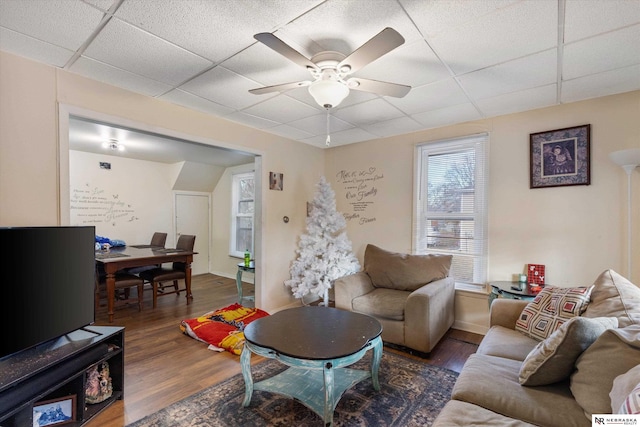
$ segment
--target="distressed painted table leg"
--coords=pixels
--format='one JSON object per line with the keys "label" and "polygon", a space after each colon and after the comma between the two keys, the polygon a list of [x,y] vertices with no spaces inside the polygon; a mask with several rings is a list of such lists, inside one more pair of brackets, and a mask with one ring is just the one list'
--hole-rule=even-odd
{"label": "distressed painted table leg", "polygon": [[242,284],[242,278],[243,270],[239,267],[237,273],[236,277],[236,281],[238,296],[238,304],[242,304],[243,295]]}
{"label": "distressed painted table leg", "polygon": [[335,405],[334,398],[334,373],[333,366],[331,362],[326,362],[323,369],[324,383],[324,412],[323,419],[326,426],[333,426],[333,414]]}
{"label": "distressed painted table leg", "polygon": [[241,354],[241,361],[242,373],[244,378],[245,386],[245,397],[243,402],[243,406],[246,407],[249,405],[252,397],[253,389],[253,381],[251,371],[251,350],[245,345]]}
{"label": "distressed painted table leg", "polygon": [[380,363],[382,355],[383,349],[383,343],[381,337],[377,337],[373,342],[373,355],[371,367],[372,381],[375,390],[378,391],[380,390],[380,386],[378,376]]}

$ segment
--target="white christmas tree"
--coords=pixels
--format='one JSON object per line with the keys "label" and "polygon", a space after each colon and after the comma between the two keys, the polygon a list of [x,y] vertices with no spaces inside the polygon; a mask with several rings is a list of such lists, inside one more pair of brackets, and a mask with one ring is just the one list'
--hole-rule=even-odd
{"label": "white christmas tree", "polygon": [[317,185],[317,190],[312,203],[310,215],[306,218],[307,232],[300,237],[299,247],[296,251],[298,257],[293,263],[290,270],[291,279],[285,281],[285,285],[291,288],[293,295],[297,298],[302,298],[310,294],[323,298],[325,307],[328,305],[328,291],[332,286],[335,279],[360,271],[360,265],[352,250],[352,245],[346,235],[346,221],[343,215],[336,210],[335,194],[323,175]]}

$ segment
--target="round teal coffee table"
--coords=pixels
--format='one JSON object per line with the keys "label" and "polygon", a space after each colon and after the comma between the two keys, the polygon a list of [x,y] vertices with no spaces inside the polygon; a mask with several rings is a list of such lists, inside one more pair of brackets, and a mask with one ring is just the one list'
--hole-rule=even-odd
{"label": "round teal coffee table", "polygon": [[[370,316],[329,307],[309,306],[284,310],[251,322],[244,330],[245,341],[241,357],[242,372],[245,382],[245,398],[242,406],[249,406],[254,389],[273,392],[297,399],[320,416],[328,427],[333,425],[333,413],[338,402],[345,391],[366,378],[372,378],[374,390],[380,390],[378,374],[383,348],[381,336],[382,327],[378,321]],[[279,374],[254,384],[252,379],[250,361],[252,353],[277,360],[290,367]],[[351,369],[346,367],[358,361],[372,348],[373,354],[370,371]]]}

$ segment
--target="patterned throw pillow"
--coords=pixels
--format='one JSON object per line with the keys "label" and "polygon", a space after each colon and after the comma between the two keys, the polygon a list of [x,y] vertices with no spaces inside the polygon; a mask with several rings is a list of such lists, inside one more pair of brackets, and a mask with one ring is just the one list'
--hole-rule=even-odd
{"label": "patterned throw pillow", "polygon": [[640,384],[638,384],[631,392],[625,400],[619,409],[618,413],[623,414],[640,414]]}
{"label": "patterned throw pillow", "polygon": [[515,329],[532,338],[541,341],[547,338],[565,322],[571,318],[582,315],[588,304],[593,286],[585,287],[562,288],[547,286],[523,309],[516,323]]}

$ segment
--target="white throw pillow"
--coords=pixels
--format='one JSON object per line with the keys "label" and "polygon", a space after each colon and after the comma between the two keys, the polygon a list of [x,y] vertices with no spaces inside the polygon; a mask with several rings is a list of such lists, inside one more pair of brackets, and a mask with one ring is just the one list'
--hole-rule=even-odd
{"label": "white throw pillow", "polygon": [[551,384],[568,378],[572,372],[577,359],[605,330],[618,327],[618,319],[605,317],[597,318],[591,318],[575,317],[565,322],[547,338],[535,347],[524,360],[519,373],[519,383],[526,386],[537,386]]}
{"label": "white throw pillow", "polygon": [[589,304],[590,296],[593,286],[584,287],[561,288],[548,286],[543,289],[535,298],[532,302],[528,303],[521,313],[516,323],[515,329],[532,338],[541,341],[547,338],[564,323],[570,319],[581,315],[585,310]]}

